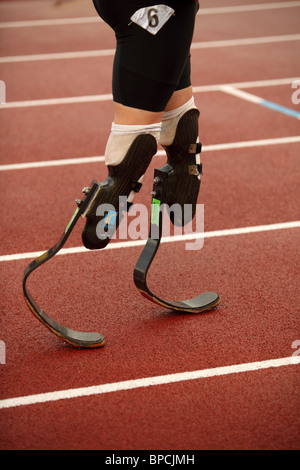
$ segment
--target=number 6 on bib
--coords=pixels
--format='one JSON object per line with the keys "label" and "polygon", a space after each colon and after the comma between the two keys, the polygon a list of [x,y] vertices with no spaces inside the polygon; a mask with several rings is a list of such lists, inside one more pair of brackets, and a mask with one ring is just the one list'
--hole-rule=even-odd
{"label": "number 6 on bib", "polygon": [[175,12],[176,11],[166,5],[161,4],[142,8],[136,11],[131,17],[131,21],[143,28],[152,34],[155,35],[164,25]]}

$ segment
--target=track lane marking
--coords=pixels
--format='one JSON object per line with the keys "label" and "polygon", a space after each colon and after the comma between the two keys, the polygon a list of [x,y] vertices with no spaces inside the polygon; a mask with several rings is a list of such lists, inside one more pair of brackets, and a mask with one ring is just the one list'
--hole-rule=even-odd
{"label": "track lane marking", "polygon": [[191,46],[192,50],[198,49],[217,48],[230,47],[266,44],[284,42],[296,41],[300,40],[300,34],[290,34],[288,35],[277,35],[261,37],[249,38],[245,38],[222,40],[209,41],[197,42],[193,42]]}
{"label": "track lane marking", "polygon": [[[42,106],[86,103],[93,102],[112,101],[113,97],[112,94],[100,94],[96,95],[90,95],[69,97],[55,98],[41,99],[33,100],[13,101],[0,104],[0,110],[15,108]],[[292,77],[288,78],[272,79],[241,82],[217,84],[213,85],[193,86],[193,92],[198,93],[215,92],[222,91],[223,87],[244,88],[250,88],[274,86],[291,85],[294,81],[299,80],[299,77]]]}
{"label": "track lane marking", "polygon": [[[198,13],[198,16],[207,15],[239,13],[242,12],[256,11],[291,8],[300,6],[300,1],[288,1],[286,2],[265,3],[259,4],[255,4],[231,6],[208,8],[201,8]],[[104,21],[98,16],[90,16],[86,17],[67,18],[51,19],[32,20],[16,21],[8,21],[0,23],[0,28],[16,28],[50,26],[72,25],[98,23]]]}
{"label": "track lane marking", "polygon": [[[218,237],[231,236],[263,232],[270,231],[300,228],[300,221],[293,221],[289,222],[264,225],[252,226],[230,229],[226,229],[200,233],[192,233],[170,236],[161,238],[161,243],[170,243]],[[41,251],[2,255],[0,257],[0,262],[17,261],[27,259],[34,259],[42,255],[47,249]],[[127,241],[110,243],[105,249],[105,251],[109,250],[136,247],[145,245],[148,240],[142,239]],[[83,253],[95,253],[95,251],[86,249],[83,245],[77,247],[63,248],[58,252],[56,256]]]}
{"label": "track lane marking", "polygon": [[11,102],[1,103],[0,106],[0,110],[3,109],[19,108],[30,107],[55,105],[76,104],[93,102],[112,101],[114,96],[110,93],[109,94],[93,95],[89,95],[72,97],[54,98],[43,99],[31,100],[27,100]]}
{"label": "track lane marking", "polygon": [[[43,168],[72,165],[96,163],[101,163],[105,162],[105,156],[89,156],[87,157],[82,157],[74,158],[43,161],[29,162],[10,164],[6,164],[0,165],[0,171],[27,170],[25,169]],[[249,148],[262,146],[277,145],[297,143],[300,142],[300,136],[291,136],[289,137],[285,137],[266,139],[262,139],[246,141],[218,144],[213,144],[202,147],[202,152],[218,151],[225,150]],[[165,150],[160,150],[156,153],[156,157],[165,155]]]}
{"label": "track lane marking", "polygon": [[257,11],[278,9],[282,9],[296,7],[300,6],[300,1],[287,1],[285,2],[264,3],[258,4],[239,5],[233,6],[216,7],[208,8],[204,8],[199,10],[198,14],[199,16],[203,15],[226,14],[239,13],[244,12]]}
{"label": "track lane marking", "polygon": [[300,118],[300,112],[298,112],[293,109],[285,107],[269,101],[263,98],[253,94],[239,89],[229,85],[222,86],[219,90],[241,99],[267,108],[289,116],[295,118],[299,120]]}
{"label": "track lane marking", "polygon": [[53,402],[65,399],[71,399],[92,396],[149,387],[202,379],[242,373],[252,372],[256,371],[300,364],[300,356],[293,356],[284,358],[267,360],[213,368],[186,372],[169,374],[160,376],[149,377],[117,382],[72,389],[51,392],[6,399],[0,400],[0,409],[4,409],[22,406]]}
{"label": "track lane marking", "polygon": [[[13,63],[39,61],[60,60],[100,57],[111,56],[115,55],[115,49],[103,50],[95,50],[79,51],[69,52],[47,53],[0,57],[0,63]],[[278,43],[283,42],[300,41],[300,34],[290,34],[288,35],[278,35],[250,38],[246,38],[222,40],[197,42],[193,42],[191,46],[191,50],[200,49],[230,47],[254,45]]]}

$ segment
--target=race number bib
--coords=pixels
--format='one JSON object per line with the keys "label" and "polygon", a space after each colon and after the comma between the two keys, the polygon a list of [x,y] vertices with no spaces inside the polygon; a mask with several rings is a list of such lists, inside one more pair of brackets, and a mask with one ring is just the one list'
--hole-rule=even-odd
{"label": "race number bib", "polygon": [[161,4],[142,8],[136,11],[131,17],[131,21],[140,26],[152,34],[155,35],[164,25],[175,12],[175,10],[166,5]]}

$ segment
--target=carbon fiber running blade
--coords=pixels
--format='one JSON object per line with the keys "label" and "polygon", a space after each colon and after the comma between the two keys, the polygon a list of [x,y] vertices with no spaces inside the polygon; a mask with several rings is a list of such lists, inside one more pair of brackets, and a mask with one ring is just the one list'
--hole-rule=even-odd
{"label": "carbon fiber running blade", "polygon": [[205,292],[191,299],[175,301],[173,300],[165,300],[160,298],[151,291],[147,284],[147,275],[150,267],[159,247],[162,234],[162,226],[163,212],[161,208],[164,202],[168,175],[167,172],[155,169],[153,183],[150,233],[146,244],[136,264],[133,276],[135,285],[142,295],[149,300],[159,305],[170,309],[187,313],[201,313],[215,308],[220,302],[220,298],[218,294],[214,292]]}
{"label": "carbon fiber running blade", "polygon": [[82,201],[78,201],[78,206],[72,217],[66,227],[58,242],[51,248],[29,264],[25,269],[23,275],[23,292],[25,300],[29,308],[38,320],[60,339],[67,343],[79,348],[96,348],[104,346],[105,340],[102,334],[77,331],[67,328],[56,321],[45,312],[40,306],[30,293],[27,286],[27,281],[31,273],[53,257],[64,245],[81,215],[83,214],[92,199],[99,184],[94,180],[91,185],[88,192]]}

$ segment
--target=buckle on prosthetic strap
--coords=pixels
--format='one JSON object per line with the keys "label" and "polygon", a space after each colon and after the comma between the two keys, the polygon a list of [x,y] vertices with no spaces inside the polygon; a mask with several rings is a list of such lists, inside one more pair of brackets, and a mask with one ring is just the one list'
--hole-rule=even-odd
{"label": "buckle on prosthetic strap", "polygon": [[[94,179],[91,187],[83,187],[82,192],[87,196],[83,200],[77,199],[75,201],[78,207],[82,207],[82,211],[81,216],[84,217],[91,211],[95,200],[100,191],[103,184],[99,183]],[[142,186],[142,183],[138,181],[132,183],[132,191],[134,194],[139,192]],[[127,211],[133,205],[130,201],[130,194],[128,197],[128,202]]]}
{"label": "buckle on prosthetic strap", "polygon": [[200,164],[190,165],[189,168],[189,175],[192,175],[199,176],[203,174],[202,169],[202,163],[198,163]]}
{"label": "buckle on prosthetic strap", "polygon": [[195,165],[189,165],[189,175],[199,176],[203,174],[202,169],[202,163],[200,163],[200,156],[199,156],[202,150],[202,145],[200,142],[196,142],[198,143],[192,144],[189,147],[188,153],[196,156],[196,161]]}
{"label": "buckle on prosthetic strap", "polygon": [[75,201],[77,205],[80,210],[80,215],[84,218],[92,205],[100,189],[101,184],[96,181],[94,179],[90,187],[85,187],[81,190],[83,194],[84,192],[85,196],[82,200],[80,199],[75,199]]}
{"label": "buckle on prosthetic strap", "polygon": [[202,150],[202,143],[198,142],[193,144],[192,144],[189,146],[188,153],[193,154],[200,154]]}

